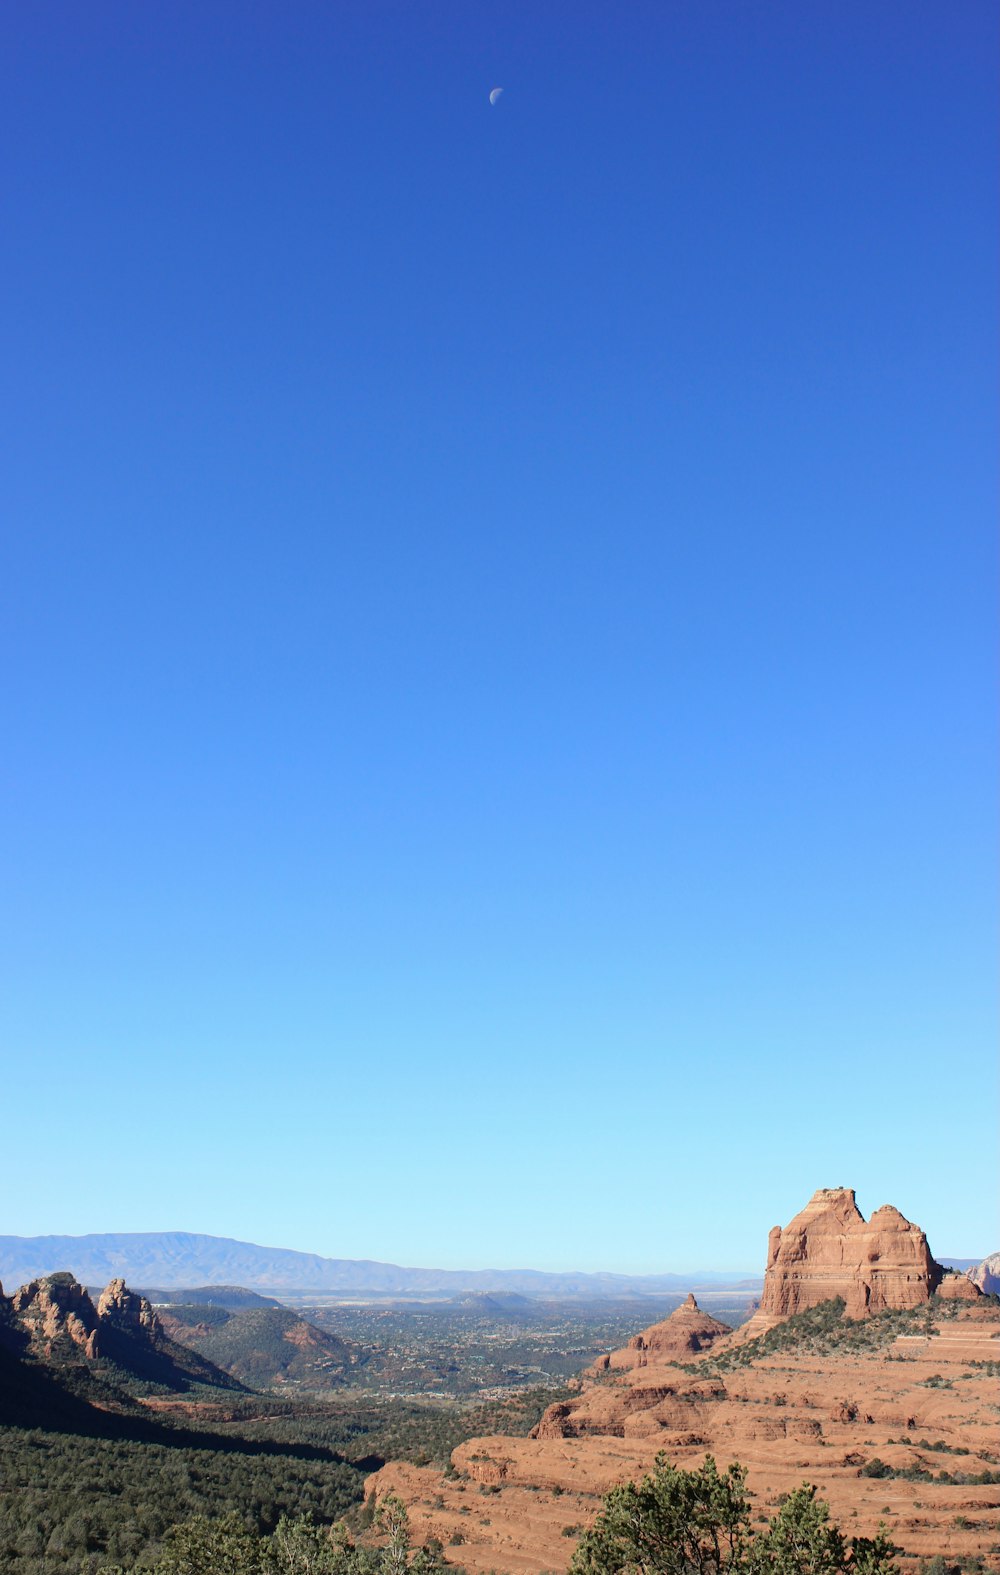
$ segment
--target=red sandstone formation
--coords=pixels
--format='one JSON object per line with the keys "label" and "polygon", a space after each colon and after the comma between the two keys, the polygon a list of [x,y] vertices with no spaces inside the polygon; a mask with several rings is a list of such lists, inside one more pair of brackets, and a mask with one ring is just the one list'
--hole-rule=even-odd
{"label": "red sandstone formation", "polygon": [[[415,1539],[439,1538],[455,1562],[480,1575],[500,1569],[524,1575],[565,1569],[575,1545],[567,1530],[590,1524],[604,1494],[619,1481],[636,1480],[651,1469],[658,1450],[686,1470],[700,1465],[710,1451],[722,1467],[737,1459],[747,1466],[758,1513],[767,1514],[803,1480],[815,1483],[848,1533],[873,1535],[882,1520],[908,1556],[900,1562],[907,1575],[917,1575],[922,1560],[944,1554],[950,1565],[981,1556],[988,1570],[1000,1569],[992,1550],[1000,1502],[1000,1485],[991,1480],[1000,1450],[995,1378],[988,1372],[1000,1346],[1000,1310],[982,1298],[975,1304],[954,1304],[929,1327],[921,1316],[894,1339],[827,1350],[820,1338],[712,1372],[721,1342],[686,1366],[708,1364],[703,1376],[668,1362],[606,1373],[603,1380],[549,1411],[530,1438],[504,1436],[473,1438],[452,1453],[455,1475],[399,1463],[388,1464],[372,1481],[376,1499],[393,1490],[406,1500]],[[865,1471],[877,1461],[908,1476]]]}
{"label": "red sandstone formation", "polygon": [[976,1294],[966,1276],[948,1275],[932,1256],[924,1233],[890,1204],[877,1209],[866,1223],[851,1188],[818,1189],[804,1209],[784,1229],[775,1226],[770,1233],[765,1282],[759,1309],[740,1336],[752,1338],[778,1321],[838,1296],[845,1301],[845,1316],[856,1319],[888,1308],[904,1308],[922,1305],[940,1288],[947,1297],[973,1300]]}
{"label": "red sandstone formation", "polygon": [[[993,1370],[1000,1348],[1000,1311],[962,1275],[947,1275],[931,1256],[924,1234],[893,1208],[881,1208],[866,1224],[847,1188],[819,1191],[785,1231],[772,1231],[763,1301],[750,1334],[762,1334],[793,1314],[840,1295],[848,1314],[860,1319],[889,1308],[920,1309],[937,1289],[944,1304],[914,1319],[847,1325],[840,1341],[806,1328],[775,1352],[749,1343],[743,1329],[728,1337],[690,1301],[663,1323],[643,1332],[592,1369],[598,1379],[572,1398],[549,1408],[529,1438],[502,1436],[471,1439],[452,1452],[452,1474],[392,1462],[372,1479],[375,1499],[392,1490],[405,1498],[416,1540],[437,1537],[464,1568],[482,1575],[498,1568],[525,1575],[566,1568],[578,1530],[591,1522],[608,1488],[648,1472],[661,1449],[677,1466],[698,1467],[710,1451],[722,1467],[737,1459],[747,1465],[749,1488],[763,1517],[804,1480],[815,1483],[849,1533],[871,1535],[882,1520],[905,1551],[902,1568],[913,1575],[926,1558],[987,1559],[982,1568],[1000,1571],[994,1551],[1000,1486],[992,1479],[1000,1453]],[[693,1350],[685,1335],[703,1338],[706,1348]]]}
{"label": "red sandstone formation", "polygon": [[977,1301],[982,1293],[977,1283],[967,1274],[953,1270],[945,1270],[936,1294],[943,1300]]}
{"label": "red sandstone formation", "polygon": [[689,1294],[685,1302],[665,1320],[649,1327],[632,1338],[625,1348],[600,1358],[590,1370],[593,1375],[611,1369],[620,1370],[647,1366],[649,1362],[690,1360],[693,1355],[708,1350],[716,1340],[733,1332],[731,1328],[700,1309],[693,1295]]}

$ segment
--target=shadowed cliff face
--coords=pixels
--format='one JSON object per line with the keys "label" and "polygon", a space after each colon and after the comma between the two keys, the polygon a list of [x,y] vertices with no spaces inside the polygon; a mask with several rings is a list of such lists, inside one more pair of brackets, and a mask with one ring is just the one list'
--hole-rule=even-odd
{"label": "shadowed cliff face", "polygon": [[60,1272],[34,1280],[20,1287],[9,1299],[3,1297],[3,1325],[7,1332],[6,1345],[39,1362],[56,1366],[82,1362],[109,1362],[139,1380],[178,1390],[188,1389],[193,1382],[240,1390],[243,1386],[203,1357],[171,1341],[148,1300],[128,1288],[122,1278],[112,1280],[95,1304],[86,1290],[70,1273]]}

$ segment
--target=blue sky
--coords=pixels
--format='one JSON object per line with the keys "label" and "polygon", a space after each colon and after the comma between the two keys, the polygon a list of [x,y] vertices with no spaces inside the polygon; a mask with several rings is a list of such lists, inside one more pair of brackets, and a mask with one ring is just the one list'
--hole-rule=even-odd
{"label": "blue sky", "polygon": [[864,1212],[890,1200],[927,1228],[935,1250],[968,1256],[996,1249],[995,552],[996,7],[985,3],[512,3],[60,4],[43,0],[3,18],[2,477],[2,1035],[8,1232],[185,1229],[398,1263],[641,1269],[761,1265],[767,1232],[823,1185],[854,1184]]}

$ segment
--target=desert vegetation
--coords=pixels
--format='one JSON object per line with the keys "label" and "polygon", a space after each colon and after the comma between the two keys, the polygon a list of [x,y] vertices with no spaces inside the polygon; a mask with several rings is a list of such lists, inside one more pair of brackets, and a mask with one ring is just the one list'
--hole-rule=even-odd
{"label": "desert vegetation", "polygon": [[846,1537],[830,1519],[828,1508],[808,1484],[790,1494],[764,1529],[754,1529],[745,1469],[736,1463],[720,1474],[711,1455],[698,1470],[676,1470],[662,1453],[656,1457],[654,1470],[637,1483],[626,1483],[607,1494],[594,1526],[581,1537],[570,1567],[571,1575],[611,1575],[641,1571],[649,1575],[744,1575],[899,1575],[893,1556],[897,1551],[882,1530],[874,1537]]}
{"label": "desert vegetation", "polygon": [[833,1297],[803,1312],[794,1314],[759,1336],[708,1358],[689,1370],[723,1372],[747,1366],[785,1351],[805,1351],[818,1355],[874,1353],[885,1350],[901,1335],[933,1336],[942,1321],[952,1321],[958,1316],[961,1304],[934,1296],[924,1305],[907,1309],[890,1308],[863,1319],[845,1318],[845,1301],[839,1297]]}

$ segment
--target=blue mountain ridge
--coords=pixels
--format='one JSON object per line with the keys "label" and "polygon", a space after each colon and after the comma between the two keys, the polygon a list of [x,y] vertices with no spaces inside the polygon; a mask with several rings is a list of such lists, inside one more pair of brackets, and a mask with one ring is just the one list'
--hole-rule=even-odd
{"label": "blue mountain ridge", "polygon": [[0,1282],[8,1289],[57,1270],[69,1270],[84,1284],[102,1284],[119,1275],[133,1286],[181,1287],[220,1284],[263,1290],[288,1290],[387,1297],[453,1296],[476,1291],[504,1291],[536,1298],[608,1298],[703,1288],[758,1288],[761,1279],[746,1271],[705,1270],[649,1275],[591,1272],[550,1272],[532,1269],[443,1269],[408,1267],[368,1260],[335,1259],[285,1248],[269,1247],[208,1235],[179,1231],[23,1237],[0,1235]]}

